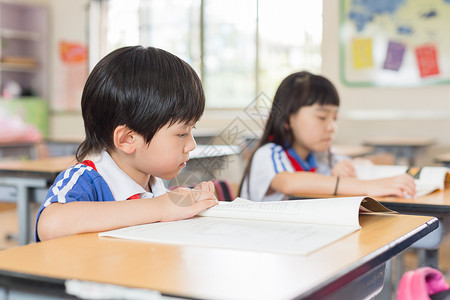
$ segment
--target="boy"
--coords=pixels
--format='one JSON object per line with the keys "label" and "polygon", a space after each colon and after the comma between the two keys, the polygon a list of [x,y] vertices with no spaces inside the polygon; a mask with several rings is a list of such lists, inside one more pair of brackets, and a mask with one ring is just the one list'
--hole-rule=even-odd
{"label": "boy", "polygon": [[[36,224],[36,241],[45,240],[78,233],[106,231],[122,227],[154,222],[177,220],[191,217],[203,210],[217,204],[212,182],[202,182],[195,190],[180,188],[167,193],[161,179],[171,179],[178,175],[189,159],[189,154],[196,146],[191,130],[204,111],[205,99],[200,79],[189,65],[177,57],[163,50],[136,46],[117,49],[102,59],[91,72],[84,87],[81,103],[86,137],[77,150],[76,157],[80,163],[61,173],[56,179],[38,213]],[[95,163],[85,158],[96,155],[100,157]]]}

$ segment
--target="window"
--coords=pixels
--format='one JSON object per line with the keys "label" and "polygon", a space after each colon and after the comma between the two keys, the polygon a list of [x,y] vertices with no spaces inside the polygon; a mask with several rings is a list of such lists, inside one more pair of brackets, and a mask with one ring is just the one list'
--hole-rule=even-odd
{"label": "window", "polygon": [[279,83],[284,77],[293,72],[303,70],[319,73],[321,68],[322,8],[322,1],[293,0],[252,0],[246,1],[231,0],[91,0],[91,23],[100,25],[90,26],[91,66],[95,65],[99,58],[121,46],[138,44],[162,48],[178,56],[187,62],[197,71],[204,85],[208,108],[241,108],[247,106],[262,93],[272,98]]}

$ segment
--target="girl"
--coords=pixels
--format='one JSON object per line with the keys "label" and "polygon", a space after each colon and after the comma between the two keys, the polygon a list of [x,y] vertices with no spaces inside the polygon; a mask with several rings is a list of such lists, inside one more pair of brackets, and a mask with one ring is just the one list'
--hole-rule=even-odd
{"label": "girl", "polygon": [[273,201],[289,199],[290,195],[359,195],[382,196],[392,195],[399,196],[414,196],[415,192],[414,178],[407,174],[393,177],[374,180],[359,180],[355,177],[355,173],[351,160],[344,160],[330,153],[329,150],[336,132],[339,101],[338,93],[332,83],[324,77],[306,72],[299,72],[290,75],[282,81],[275,95],[272,107],[259,146],[250,159],[241,183],[240,192],[241,197],[256,201]]}

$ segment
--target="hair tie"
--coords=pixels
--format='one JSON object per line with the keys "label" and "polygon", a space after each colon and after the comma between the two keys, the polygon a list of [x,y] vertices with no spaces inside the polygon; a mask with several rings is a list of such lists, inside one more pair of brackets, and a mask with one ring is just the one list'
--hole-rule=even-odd
{"label": "hair tie", "polygon": [[333,195],[336,196],[337,194],[338,187],[340,178],[341,177],[337,176],[335,187]]}

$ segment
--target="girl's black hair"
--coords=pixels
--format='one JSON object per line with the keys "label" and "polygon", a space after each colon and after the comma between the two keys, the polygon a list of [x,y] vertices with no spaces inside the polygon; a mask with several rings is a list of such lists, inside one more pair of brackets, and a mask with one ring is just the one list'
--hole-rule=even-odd
{"label": "girl's black hair", "polygon": [[[239,192],[240,193],[244,179],[250,175],[251,166],[254,154],[258,148],[270,142],[280,145],[284,147],[293,143],[293,136],[290,130],[289,117],[297,112],[302,107],[316,104],[323,105],[332,105],[339,106],[340,102],[339,96],[335,87],[328,79],[320,75],[316,75],[306,71],[300,71],[292,74],[286,77],[281,83],[276,91],[269,116],[266,122],[265,129],[257,147],[251,156],[246,167],[240,187]],[[247,178],[249,184],[250,178]]]}
{"label": "girl's black hair", "polygon": [[89,153],[99,153],[103,148],[110,149],[114,148],[113,134],[116,126],[125,125],[142,136],[149,143],[157,131],[167,124],[172,125],[178,122],[187,123],[196,123],[203,113],[205,105],[205,97],[201,82],[194,70],[185,62],[176,56],[164,50],[151,47],[134,46],[120,48],[107,55],[94,67],[87,80],[82,94],[81,105],[86,137],[77,149],[76,156],[77,160],[82,161]]}

